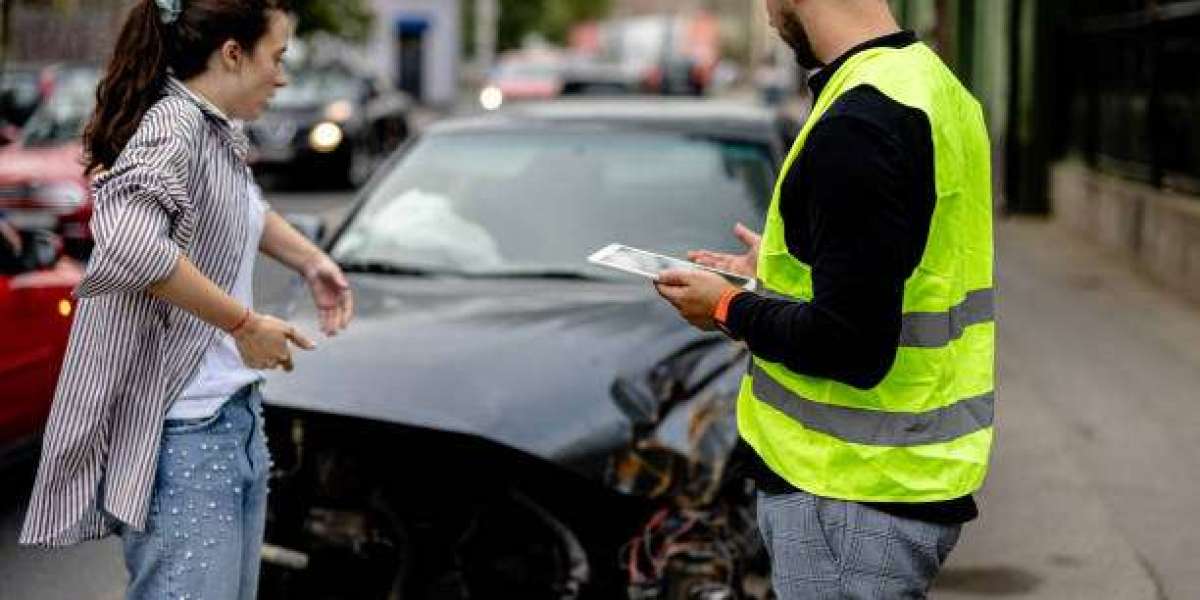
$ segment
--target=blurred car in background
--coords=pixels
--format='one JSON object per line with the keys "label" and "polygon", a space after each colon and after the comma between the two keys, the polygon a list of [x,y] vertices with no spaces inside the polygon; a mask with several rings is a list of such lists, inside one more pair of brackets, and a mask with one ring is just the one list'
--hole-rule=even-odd
{"label": "blurred car in background", "polygon": [[[382,167],[328,247],[356,288],[356,324],[335,339],[336,349],[319,357],[297,356],[297,370],[266,385],[268,435],[274,462],[261,597],[299,599],[586,598],[765,598],[768,566],[752,517],[753,490],[738,472],[735,402],[747,359],[746,349],[718,334],[698,332],[683,322],[646,281],[587,264],[588,254],[615,241],[678,256],[695,247],[737,252],[733,223],[761,224],[785,148],[772,113],[738,105],[660,98],[559,101],[437,123]],[[315,316],[299,298],[284,299],[276,313],[303,323]]]}
{"label": "blurred car in background", "polygon": [[598,59],[577,59],[568,63],[564,70],[562,96],[587,96],[630,95],[642,93],[645,89],[637,71],[626,66],[615,62],[608,62]]}
{"label": "blurred car in background", "polygon": [[285,170],[292,174],[310,174],[332,182],[347,183],[356,187],[365,183],[378,165],[408,138],[411,100],[401,92],[381,90],[374,80],[340,69],[298,69],[290,73],[290,85],[279,90],[262,118],[248,124],[247,133],[252,144],[250,162],[257,172]]}
{"label": "blurred car in background", "polygon": [[96,88],[100,75],[96,68],[83,66],[57,68],[54,78],[53,91],[31,116],[17,141],[0,149],[0,208],[15,226],[29,230],[50,230],[62,237],[66,253],[82,260],[91,254],[92,240],[89,224],[93,209],[89,179],[83,172],[81,133],[94,107]]}
{"label": "blurred car in background", "polygon": [[53,67],[28,64],[5,64],[0,73],[0,122],[19,128],[24,125],[49,94],[52,88],[54,71]]}
{"label": "blurred car in background", "polygon": [[46,422],[64,356],[74,308],[74,300],[70,294],[82,279],[82,267],[75,261],[61,256],[61,245],[56,236],[46,232],[19,231],[0,215],[0,339],[4,340],[0,345],[0,467],[23,458],[37,447],[36,443]]}
{"label": "blurred car in background", "polygon": [[480,105],[486,110],[497,110],[505,104],[552,99],[560,95],[563,89],[563,64],[560,58],[547,56],[532,58],[521,56],[506,56],[499,61],[490,74],[479,96]]}
{"label": "blurred car in background", "polygon": [[490,112],[506,106],[527,102],[540,102],[563,96],[591,96],[634,95],[646,90],[637,71],[619,63],[609,62],[593,57],[575,57],[548,59],[508,59],[498,66],[481,92],[479,98],[480,106]]}
{"label": "blurred car in background", "polygon": [[712,68],[701,64],[689,56],[673,56],[661,61],[658,67],[650,76],[658,81],[661,92],[668,95],[679,95],[698,96],[703,95],[710,84]]}

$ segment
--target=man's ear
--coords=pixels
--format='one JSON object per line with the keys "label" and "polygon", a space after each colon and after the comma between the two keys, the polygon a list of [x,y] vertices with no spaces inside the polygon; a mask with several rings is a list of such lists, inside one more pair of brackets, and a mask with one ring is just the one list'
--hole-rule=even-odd
{"label": "man's ear", "polygon": [[223,43],[219,50],[221,64],[228,70],[235,70],[237,69],[244,54],[244,50],[236,40],[230,39]]}

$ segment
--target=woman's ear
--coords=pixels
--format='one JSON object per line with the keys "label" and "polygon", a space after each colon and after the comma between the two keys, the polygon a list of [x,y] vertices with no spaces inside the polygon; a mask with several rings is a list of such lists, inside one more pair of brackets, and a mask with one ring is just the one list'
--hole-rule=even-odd
{"label": "woman's ear", "polygon": [[230,39],[223,43],[219,50],[219,54],[221,63],[224,68],[229,71],[235,71],[239,68],[241,59],[243,58],[244,50],[236,40]]}

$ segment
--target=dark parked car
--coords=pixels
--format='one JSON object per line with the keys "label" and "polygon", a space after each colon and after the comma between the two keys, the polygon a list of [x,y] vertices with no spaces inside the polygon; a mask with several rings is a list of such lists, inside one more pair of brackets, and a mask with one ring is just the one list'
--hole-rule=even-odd
{"label": "dark parked car", "polygon": [[[696,101],[613,100],[541,105],[437,124],[384,166],[330,243],[330,252],[349,274],[357,293],[358,321],[317,353],[297,357],[296,373],[272,379],[265,389],[274,466],[262,594],[264,598],[446,599],[473,598],[766,598],[767,564],[754,527],[752,489],[736,471],[735,400],[747,359],[743,346],[688,328],[645,281],[587,265],[587,255],[614,241],[677,255],[698,246],[734,251],[733,222],[761,223],[784,148],[770,113]],[[314,317],[302,311],[289,314],[303,324]]]}
{"label": "dark parked car", "polygon": [[380,90],[373,80],[336,69],[312,69],[293,72],[289,86],[280,90],[269,108],[261,118],[249,124],[247,131],[254,148],[250,160],[257,171],[287,170],[292,174],[310,174],[325,180],[345,182],[355,186],[364,184],[376,167],[408,138],[411,101],[401,92]]}
{"label": "dark parked car", "polygon": [[616,63],[597,60],[577,60],[568,64],[564,70],[562,95],[621,95],[642,93],[644,86],[636,71]]}

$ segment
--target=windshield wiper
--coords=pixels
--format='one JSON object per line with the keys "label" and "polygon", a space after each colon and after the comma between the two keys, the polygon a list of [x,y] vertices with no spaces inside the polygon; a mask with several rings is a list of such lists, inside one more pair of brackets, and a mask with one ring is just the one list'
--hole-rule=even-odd
{"label": "windshield wiper", "polygon": [[532,279],[611,282],[615,279],[596,275],[586,271],[567,268],[541,268],[483,271],[466,271],[378,261],[338,261],[345,273],[359,273],[417,277],[450,277],[470,279]]}
{"label": "windshield wiper", "polygon": [[453,274],[449,272],[426,267],[376,261],[339,261],[339,265],[345,273],[356,273],[377,274],[414,277],[429,277]]}
{"label": "windshield wiper", "polygon": [[466,277],[481,279],[538,279],[584,281],[602,281],[606,282],[613,281],[613,279],[600,276],[582,270],[566,269],[552,269],[532,269],[501,271],[469,272],[461,274]]}

